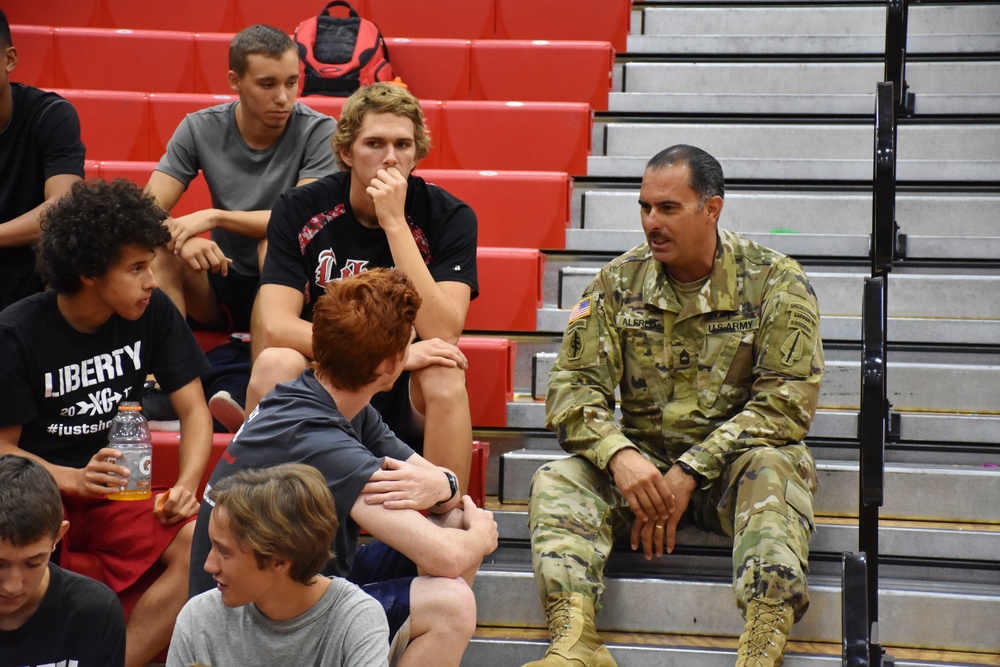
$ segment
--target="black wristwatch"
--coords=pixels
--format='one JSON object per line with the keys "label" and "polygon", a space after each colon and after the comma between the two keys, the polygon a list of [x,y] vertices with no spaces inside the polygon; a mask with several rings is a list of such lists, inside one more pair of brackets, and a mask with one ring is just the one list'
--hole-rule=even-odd
{"label": "black wristwatch", "polygon": [[448,498],[437,503],[436,506],[442,505],[452,500],[458,494],[458,483],[455,475],[448,471],[443,471],[448,481],[450,489],[450,494]]}
{"label": "black wristwatch", "polygon": [[694,478],[696,482],[700,485],[703,480],[703,476],[686,463],[682,461],[677,461],[676,463],[684,473]]}

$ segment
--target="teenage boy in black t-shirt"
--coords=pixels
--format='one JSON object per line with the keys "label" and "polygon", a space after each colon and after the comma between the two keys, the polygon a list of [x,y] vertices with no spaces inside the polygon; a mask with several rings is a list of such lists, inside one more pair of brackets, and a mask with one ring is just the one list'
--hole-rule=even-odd
{"label": "teenage boy in black t-shirt", "polygon": [[[69,536],[74,551],[87,551],[101,560],[102,580],[120,594],[158,563],[165,568],[139,598],[128,621],[127,667],[143,666],[168,643],[174,620],[185,601],[193,518],[199,506],[195,494],[211,449],[212,423],[199,378],[209,365],[182,316],[156,285],[150,266],[156,251],[170,238],[162,223],[166,214],[136,185],[121,179],[110,185],[101,181],[74,184],[71,192],[43,212],[38,263],[52,289],[23,299],[0,313],[0,452],[32,457],[48,469],[61,489],[71,526]],[[108,501],[105,496],[120,488],[128,469],[109,461],[121,455],[107,444],[108,432],[120,401],[136,401],[150,372],[157,377],[180,420],[179,476],[170,489],[155,490],[152,499],[127,502]]]}
{"label": "teenage boy in black t-shirt", "polygon": [[98,582],[65,570],[50,562],[50,556],[70,525],[63,518],[63,508],[55,481],[42,465],[25,457],[0,455],[0,667],[28,665],[66,665],[122,667],[125,654],[125,626],[120,603],[111,590]]}
{"label": "teenage boy in black t-shirt", "polygon": [[31,244],[38,237],[40,212],[44,207],[67,193],[72,184],[83,179],[85,150],[80,138],[80,120],[71,103],[56,94],[18,83],[10,83],[10,77],[18,61],[18,53],[12,42],[7,18],[0,9],[0,175],[0,265],[0,310],[17,300],[41,290],[43,285],[35,274]]}
{"label": "teenage boy in black t-shirt", "polygon": [[342,172],[284,193],[274,205],[268,227],[268,248],[252,327],[255,356],[246,405],[249,411],[275,384],[295,378],[314,356],[311,339],[311,307],[328,283],[376,267],[394,267],[409,276],[424,301],[415,323],[418,340],[411,345],[405,372],[390,390],[376,396],[372,401],[394,433],[430,461],[455,471],[463,493],[467,488],[471,460],[472,428],[465,382],[466,359],[457,346],[471,299],[478,295],[476,264],[477,221],[471,208],[448,193],[412,174],[419,160],[427,155],[430,143],[419,101],[406,89],[391,84],[379,83],[358,90],[346,102],[331,144]]}

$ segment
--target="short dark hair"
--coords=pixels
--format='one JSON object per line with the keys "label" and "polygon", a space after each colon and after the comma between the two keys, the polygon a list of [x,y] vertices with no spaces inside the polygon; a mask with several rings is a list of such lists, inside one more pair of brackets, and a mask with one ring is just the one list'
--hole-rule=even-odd
{"label": "short dark hair", "polygon": [[245,74],[247,67],[247,57],[253,54],[259,54],[276,59],[281,58],[286,51],[296,48],[294,43],[286,33],[272,26],[261,24],[256,24],[239,31],[232,39],[229,50],[229,67],[239,78]]}
{"label": "short dark hair", "polygon": [[41,214],[41,233],[36,245],[37,267],[39,274],[56,293],[75,294],[81,287],[81,276],[100,277],[118,260],[124,247],[135,246],[152,251],[168,242],[171,235],[163,223],[167,216],[152,196],[130,181],[120,178],[109,184],[100,180],[74,183],[70,192],[47,208]]}
{"label": "short dark hair", "polygon": [[63,507],[58,487],[53,477],[42,464],[30,458],[9,454],[0,456],[0,538],[16,547],[24,546],[47,537],[55,538],[58,534],[63,520]]}
{"label": "short dark hair", "polygon": [[277,558],[289,561],[291,579],[307,585],[314,576],[320,573],[333,555],[330,548],[338,528],[338,521],[334,500],[322,474],[314,467],[302,464],[284,464],[264,469],[248,469],[240,471],[214,485],[208,494],[216,509],[223,508],[227,515],[229,531],[241,548],[247,548],[254,556],[259,569],[263,569]]}
{"label": "short dark hair", "polygon": [[0,10],[0,48],[4,48],[13,46],[11,34],[8,20],[1,7]]}
{"label": "short dark hair", "polygon": [[711,197],[718,196],[724,199],[725,191],[723,172],[721,165],[714,157],[702,149],[694,146],[683,144],[678,144],[662,150],[649,160],[645,169],[656,171],[666,167],[685,163],[689,168],[691,188],[699,198],[699,203],[702,207]]}
{"label": "short dark hair", "polygon": [[313,311],[312,341],[315,360],[312,365],[321,377],[340,389],[355,390],[373,382],[378,376],[378,367],[384,360],[402,356],[410,342],[413,325],[422,300],[408,277],[397,269],[375,268],[348,278],[329,283],[324,294],[318,298]]}

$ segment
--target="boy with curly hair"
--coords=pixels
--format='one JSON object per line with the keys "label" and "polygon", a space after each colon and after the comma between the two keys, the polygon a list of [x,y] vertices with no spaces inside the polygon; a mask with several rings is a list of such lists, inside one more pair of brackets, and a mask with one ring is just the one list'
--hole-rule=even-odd
{"label": "boy with curly hair", "polygon": [[[0,454],[15,454],[39,460],[53,475],[63,497],[71,527],[67,536],[76,551],[92,552],[100,559],[104,582],[119,594],[137,582],[154,564],[165,568],[137,601],[127,626],[127,666],[145,665],[169,640],[174,619],[184,603],[194,516],[199,508],[195,493],[211,449],[212,423],[199,378],[209,366],[185,321],[157,285],[150,268],[154,255],[170,236],[162,223],[166,214],[140,188],[122,179],[110,184],[99,181],[75,184],[70,193],[44,212],[37,251],[38,269],[51,289],[21,300],[0,313]],[[138,400],[150,372],[165,390],[180,420],[179,476],[171,488],[158,490],[149,501],[111,502],[105,497],[121,487],[128,470],[110,461],[121,454],[107,445],[107,434],[120,402]]]}

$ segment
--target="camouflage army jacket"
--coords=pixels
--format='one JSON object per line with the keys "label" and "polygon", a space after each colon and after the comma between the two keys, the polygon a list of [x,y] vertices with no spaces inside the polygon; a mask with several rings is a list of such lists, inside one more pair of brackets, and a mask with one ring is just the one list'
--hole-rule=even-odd
{"label": "camouflage army jacket", "polygon": [[[638,448],[663,470],[679,459],[711,481],[736,457],[750,447],[778,446],[803,440],[814,416],[824,363],[816,297],[801,266],[794,260],[726,230],[719,230],[716,260],[710,277],[683,309],[662,264],[653,259],[645,242],[614,260],[601,270],[571,314],[557,360],[549,376],[546,422],[566,451],[582,455],[603,470],[616,452],[625,447]],[[616,386],[620,388],[622,418],[619,424],[614,415]]]}

